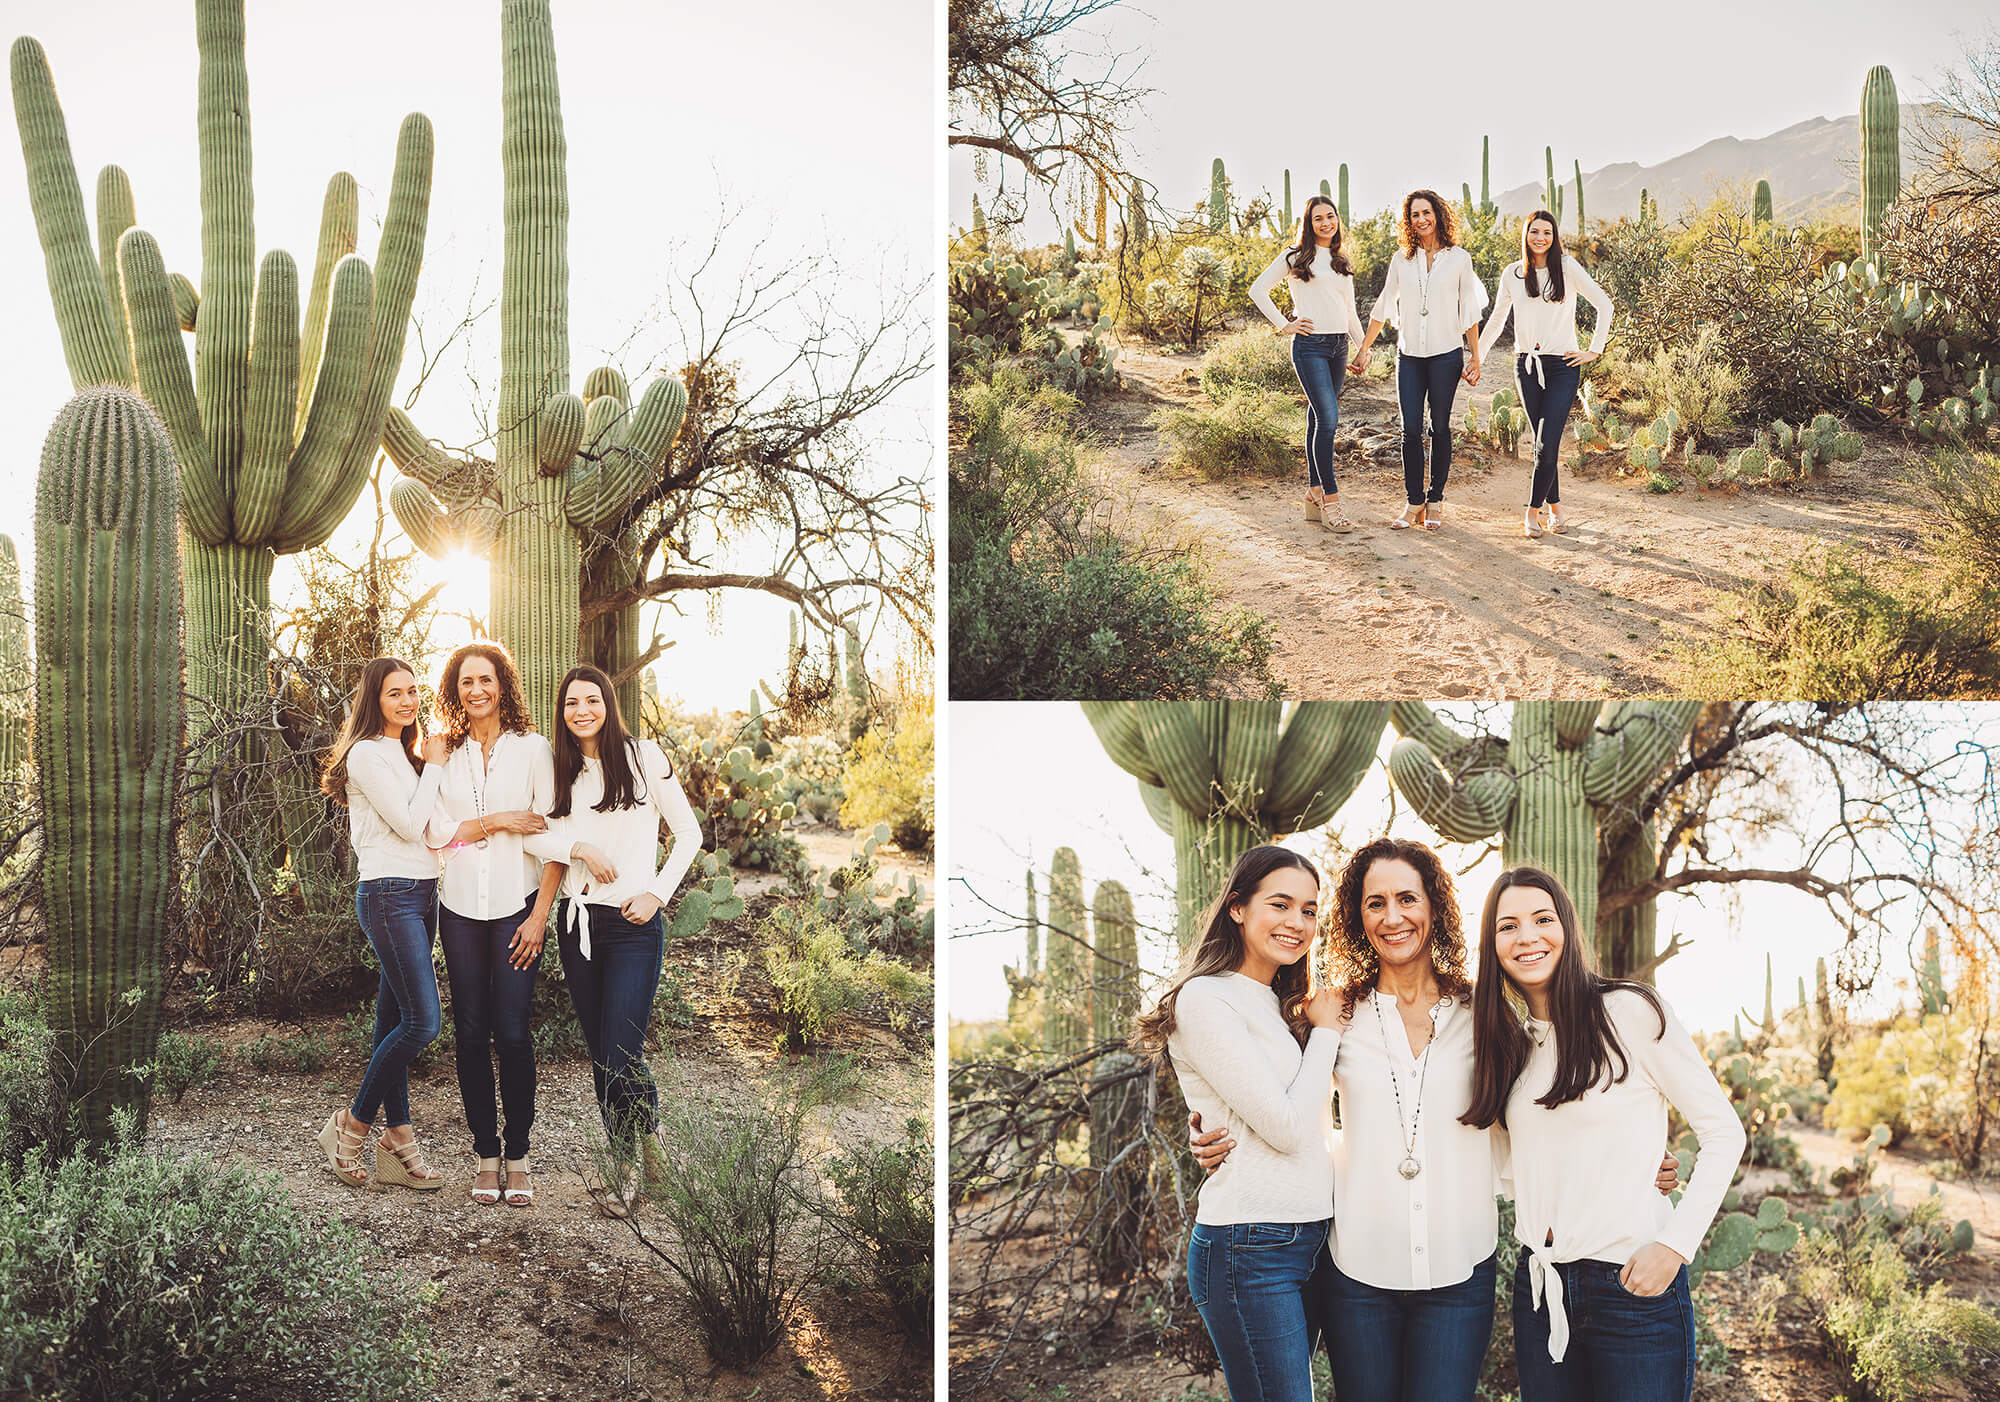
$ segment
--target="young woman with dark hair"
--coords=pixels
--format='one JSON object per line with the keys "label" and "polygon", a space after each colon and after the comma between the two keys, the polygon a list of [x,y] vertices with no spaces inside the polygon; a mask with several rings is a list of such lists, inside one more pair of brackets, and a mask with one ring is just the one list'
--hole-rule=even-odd
{"label": "young woman with dark hair", "polygon": [[[1308,199],[1294,246],[1279,253],[1253,283],[1249,296],[1281,336],[1292,336],[1291,360],[1308,404],[1307,441],[1308,475],[1306,518],[1334,532],[1353,528],[1340,506],[1334,470],[1334,441],[1343,375],[1348,372],[1347,347],[1363,333],[1354,299],[1351,263],[1341,249],[1342,232],[1337,205],[1323,194]],[[1287,322],[1268,295],[1282,279],[1288,285],[1294,316]]]}
{"label": "young woman with dark hair", "polygon": [[[547,833],[527,839],[529,853],[567,866],[557,918],[559,946],[567,987],[592,1057],[595,1091],[606,1130],[620,1159],[630,1163],[636,1151],[652,1151],[658,1097],[644,1058],[644,1043],[663,961],[663,911],[701,848],[700,823],[659,744],[627,735],[610,678],[594,665],[570,669],[559,686],[554,737],[554,795]],[[634,1190],[634,1174],[621,1184],[592,1186],[601,1211],[618,1218],[627,1214]],[[663,864],[658,862],[660,822],[664,819],[672,832],[671,848]]]}
{"label": "young woman with dark hair", "polygon": [[[1355,851],[1336,878],[1329,963],[1342,1014],[1333,1083],[1340,1093],[1341,1127],[1333,1141],[1334,1228],[1306,1290],[1308,1317],[1326,1345],[1337,1397],[1378,1402],[1470,1402],[1476,1391],[1493,1317],[1498,1217],[1494,1199],[1494,1147],[1488,1131],[1459,1122],[1472,1097],[1474,1069],[1473,989],[1466,976],[1467,953],[1453,880],[1435,851],[1419,842],[1381,836]],[[1230,1136],[1210,1133],[1194,1140],[1204,1165],[1229,1157]],[[1661,1192],[1673,1186],[1672,1159],[1660,1165]]]}
{"label": "young woman with dark hair", "polygon": [[1173,1068],[1190,1109],[1243,1136],[1237,1155],[1202,1184],[1188,1251],[1188,1288],[1215,1345],[1232,1398],[1240,1402],[1311,1402],[1310,1333],[1303,1291],[1326,1237],[1333,1195],[1331,1077],[1338,1046],[1336,998],[1327,990],[1310,991],[1307,957],[1316,933],[1319,878],[1311,862],[1284,848],[1266,844],[1241,855],[1207,915],[1202,936],[1155,1007],[1139,1018],[1132,1045],[1143,1055]]}
{"label": "young woman with dark hair", "polygon": [[414,1139],[408,1093],[408,1067],[440,1031],[441,1013],[432,955],[438,863],[425,838],[440,787],[441,768],[418,757],[420,693],[413,668],[399,658],[379,657],[366,664],[351,701],[347,721],[322,773],[321,791],[348,807],[351,842],[358,864],[357,916],[381,966],[372,1056],[351,1104],[337,1109],[317,1136],[329,1170],[346,1184],[363,1186],[369,1177],[358,1156],[377,1112],[385,1112],[385,1131],[374,1143],[376,1181],[428,1191],[442,1186],[442,1175],[426,1164]]}
{"label": "young woman with dark hair", "polygon": [[[1514,329],[1516,384],[1534,436],[1534,466],[1523,532],[1530,540],[1542,534],[1544,509],[1548,512],[1547,529],[1560,535],[1564,530],[1557,478],[1557,462],[1563,430],[1581,385],[1582,367],[1599,357],[1608,337],[1614,308],[1608,296],[1581,265],[1563,251],[1556,220],[1547,210],[1536,210],[1523,225],[1521,260],[1503,271],[1493,309],[1478,340],[1481,356],[1491,349],[1512,314]],[[1589,351],[1579,350],[1574,315],[1579,296],[1597,310]]]}
{"label": "young woman with dark hair", "polygon": [[[547,831],[546,815],[555,798],[552,746],[530,724],[516,667],[505,647],[483,639],[456,648],[445,665],[434,708],[444,733],[432,740],[443,777],[428,841],[441,851],[439,933],[451,988],[456,1069],[477,1168],[470,1196],[481,1204],[531,1205],[533,1198],[528,1141],[535,1114],[536,1072],[529,1018],[547,923],[565,867],[529,855],[523,838]],[[499,1101],[505,1112],[504,1138],[495,1106],[494,1053],[499,1062]]]}
{"label": "young woman with dark hair", "polygon": [[[1452,409],[1459,380],[1476,385],[1480,374],[1479,318],[1489,299],[1466,250],[1458,244],[1458,222],[1450,205],[1430,190],[1409,192],[1402,204],[1398,254],[1391,257],[1384,287],[1374,305],[1367,333],[1355,361],[1356,373],[1365,373],[1374,343],[1385,323],[1398,326],[1397,377],[1407,507],[1390,528],[1423,527],[1434,532],[1441,528],[1444,493],[1450,462]],[[1429,485],[1426,490],[1423,420],[1426,404],[1430,413]]]}
{"label": "young woman with dark hair", "polygon": [[[1488,894],[1482,921],[1475,1003],[1475,1070],[1472,1102],[1462,1121],[1509,1142],[1520,1256],[1512,1293],[1517,1365],[1523,1402],[1689,1402],[1696,1360],[1687,1267],[1719,1209],[1745,1145],[1744,1129],[1689,1034],[1655,991],[1643,984],[1603,979],[1592,971],[1570,898],[1555,877],[1530,866],[1503,872]],[[1695,1168],[1679,1204],[1667,1203],[1635,1186],[1641,1170],[1666,1142],[1668,1107],[1683,1115],[1700,1142]],[[1525,1020],[1510,1003],[1510,995],[1525,1005]]]}

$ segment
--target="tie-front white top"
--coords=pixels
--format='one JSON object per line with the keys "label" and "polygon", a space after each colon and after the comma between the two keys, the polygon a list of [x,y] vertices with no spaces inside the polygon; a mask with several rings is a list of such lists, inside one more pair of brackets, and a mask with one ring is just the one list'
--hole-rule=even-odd
{"label": "tie-front white top", "polygon": [[1398,251],[1390,257],[1384,288],[1373,305],[1371,319],[1397,326],[1399,355],[1421,357],[1444,354],[1462,346],[1465,332],[1476,325],[1489,299],[1467,250],[1455,245],[1438,249],[1428,267],[1421,247],[1406,257]]}
{"label": "tie-front white top", "polygon": [[554,797],[553,751],[547,739],[536,733],[503,732],[496,738],[489,757],[477,740],[469,737],[446,757],[436,811],[429,826],[428,841],[441,850],[440,898],[444,907],[463,917],[485,920],[512,916],[538,891],[543,860],[528,853],[523,834],[494,830],[485,840],[453,842],[459,824],[506,811],[529,810],[546,816]]}
{"label": "tie-front white top", "polygon": [[1536,274],[1542,297],[1529,296],[1522,263],[1511,263],[1502,273],[1494,306],[1479,337],[1482,359],[1497,341],[1511,311],[1514,323],[1513,339],[1518,355],[1563,355],[1579,349],[1575,326],[1575,310],[1579,296],[1591,303],[1597,312],[1590,353],[1601,353],[1607,340],[1613,313],[1612,301],[1579,262],[1565,253],[1563,258],[1564,296],[1560,301],[1549,300],[1550,282],[1546,269]]}

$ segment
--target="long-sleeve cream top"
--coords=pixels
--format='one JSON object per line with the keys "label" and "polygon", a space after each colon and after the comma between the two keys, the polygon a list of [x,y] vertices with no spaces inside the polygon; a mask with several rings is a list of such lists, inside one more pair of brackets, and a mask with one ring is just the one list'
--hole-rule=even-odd
{"label": "long-sleeve cream top", "polygon": [[476,919],[498,919],[516,914],[540,885],[542,860],[527,852],[525,835],[495,830],[487,838],[454,843],[454,834],[461,823],[508,811],[527,810],[546,816],[554,797],[553,750],[544,736],[531,732],[504,732],[496,738],[489,756],[476,739],[468,738],[444,760],[437,807],[428,829],[428,843],[441,850],[441,903],[456,914]]}
{"label": "long-sleeve cream top", "polygon": [[1311,280],[1301,280],[1289,265],[1291,250],[1282,251],[1257,278],[1250,290],[1250,298],[1275,328],[1283,328],[1287,324],[1269,294],[1282,281],[1288,284],[1295,316],[1312,320],[1315,334],[1348,334],[1356,350],[1365,331],[1356,307],[1352,276],[1334,271],[1329,248],[1319,247],[1314,251]]}
{"label": "long-sleeve cream top", "polygon": [[426,842],[426,829],[433,813],[441,782],[441,766],[425,765],[420,773],[412,768],[400,740],[386,736],[377,736],[356,742],[346,755],[346,793],[351,843],[356,852],[359,881],[388,877],[437,878],[439,871],[437,854]]}
{"label": "long-sleeve cream top", "polygon": [[1607,340],[1614,310],[1610,298],[1576,259],[1563,255],[1564,297],[1559,301],[1549,299],[1550,281],[1545,270],[1536,279],[1543,295],[1535,298],[1528,294],[1523,266],[1517,261],[1503,270],[1493,308],[1479,337],[1482,359],[1498,339],[1511,311],[1514,323],[1514,342],[1518,355],[1563,355],[1579,350],[1575,326],[1575,312],[1579,295],[1598,311],[1589,352],[1600,354]]}

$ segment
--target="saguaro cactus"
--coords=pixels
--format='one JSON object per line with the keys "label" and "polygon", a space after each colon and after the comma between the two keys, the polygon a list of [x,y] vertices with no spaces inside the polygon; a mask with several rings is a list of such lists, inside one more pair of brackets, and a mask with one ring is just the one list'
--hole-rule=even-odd
{"label": "saguaro cactus", "polygon": [[1338,168],[1338,197],[1337,202],[1343,230],[1345,230],[1349,222],[1349,181],[1347,164],[1343,161]]}
{"label": "saguaro cactus", "polygon": [[[10,58],[14,103],[49,283],[73,384],[135,384],[163,421],[180,468],[191,691],[224,711],[235,711],[266,686],[270,577],[275,557],[323,544],[351,508],[367,479],[402,355],[427,224],[433,141],[429,120],[416,113],[403,119],[377,265],[356,258],[358,184],[344,171],[328,182],[305,330],[300,330],[298,274],[290,254],[275,249],[256,262],[243,0],[196,0],[203,264],[198,310],[184,279],[168,274],[155,237],[136,227],[130,182],[115,165],[100,174],[95,250],[47,57],[33,38],[17,39]],[[196,336],[192,374],[180,333],[191,324]]]}
{"label": "saguaro cactus", "polygon": [[1147,242],[1149,234],[1145,210],[1144,189],[1140,181],[1135,177],[1131,183],[1126,212],[1126,225],[1129,236],[1135,247],[1142,246]]}
{"label": "saguaro cactus", "polygon": [[1229,227],[1229,193],[1223,158],[1217,157],[1212,160],[1210,192],[1206,206],[1210,233],[1226,233]]}
{"label": "saguaro cactus", "polygon": [[1586,233],[1586,217],[1584,199],[1583,178],[1579,159],[1574,161],[1574,177],[1577,196],[1576,212],[1577,216],[1576,231],[1577,236],[1580,240]]}
{"label": "saguaro cactus", "polygon": [[1048,932],[1044,955],[1043,1018],[1043,1047],[1059,1062],[1079,1055],[1087,1048],[1093,1028],[1091,983],[1093,970],[1079,858],[1073,849],[1064,846],[1053,853],[1050,875]]}
{"label": "saguaro cactus", "polygon": [[[429,442],[401,410],[390,414],[382,445],[406,476],[391,489],[391,508],[414,542],[433,555],[461,549],[490,555],[490,628],[516,655],[531,717],[552,716],[557,682],[583,649],[579,629],[584,556],[591,555],[598,588],[629,582],[637,567],[620,535],[626,514],[659,471],[686,412],[686,390],[675,376],[656,378],[634,407],[624,376],[607,366],[589,372],[579,397],[570,393],[566,152],[548,0],[507,0],[502,9],[505,222],[501,304],[501,376],[496,461],[454,459]],[[595,659],[615,675],[637,661],[636,604],[596,626]],[[983,238],[984,218],[975,203],[975,239]]]}
{"label": "saguaro cactus", "polygon": [[1391,719],[1401,737],[1392,750],[1389,765],[1393,785],[1446,841],[1475,842],[1501,835],[1503,862],[1541,866],[1562,881],[1576,907],[1580,929],[1598,937],[1598,967],[1619,976],[1648,963],[1654,953],[1650,901],[1642,903],[1649,916],[1608,949],[1598,922],[1599,885],[1606,874],[1631,875],[1654,861],[1652,825],[1639,814],[1638,801],[1646,785],[1687,737],[1701,708],[1699,702],[1518,701],[1507,740],[1458,735],[1422,703],[1397,702]]}
{"label": "saguaro cactus", "polygon": [[[1120,1152],[1135,1140],[1145,1111],[1145,1092],[1150,1076],[1131,1053],[1121,1049],[1104,1054],[1096,1063],[1090,1094],[1090,1165],[1099,1174],[1094,1188],[1098,1204],[1089,1228],[1092,1255],[1101,1273],[1114,1279],[1137,1265],[1142,1253],[1146,1179],[1135,1161],[1117,1162]],[[1119,1042],[1128,1034],[1139,1006],[1138,953],[1131,898],[1121,883],[1106,881],[1097,888],[1093,903],[1093,943],[1095,968],[1092,1010],[1095,1043]]]}
{"label": "saguaro cactus", "polygon": [[30,671],[29,627],[22,595],[18,557],[12,537],[0,533],[0,783],[11,782],[28,761],[32,711],[32,677]]}
{"label": "saguaro cactus", "polygon": [[1900,114],[1895,81],[1887,66],[1878,65],[1870,69],[1864,81],[1860,111],[1861,254],[1864,260],[1874,259],[1883,214],[1900,192]]}
{"label": "saguaro cactus", "polygon": [[1759,225],[1770,225],[1774,219],[1772,191],[1768,179],[1759,179],[1754,191],[1752,213],[1753,223]]}
{"label": "saguaro cactus", "polygon": [[1034,870],[1030,868],[1026,877],[1025,958],[1019,966],[1003,966],[1003,972],[1009,986],[1009,1023],[1016,1022],[1034,1000],[1041,972],[1040,931]]}
{"label": "saguaro cactus", "polygon": [[122,386],[87,387],[63,408],[48,436],[41,461],[35,503],[36,703],[35,759],[46,827],[44,892],[49,968],[49,1010],[59,1061],[89,1137],[105,1139],[114,1107],[133,1106],[144,1114],[148,1082],[134,1071],[153,1060],[163,984],[160,952],[178,868],[173,837],[173,797],[181,762],[181,578],[175,528],[180,494],[168,434],[149,407]]}
{"label": "saguaro cactus", "polygon": [[1482,214],[1489,217],[1496,211],[1491,199],[1490,184],[1490,135],[1482,135],[1481,181],[1479,207]]}
{"label": "saguaro cactus", "polygon": [[1083,702],[1083,710],[1110,758],[1137,779],[1149,814],[1175,841],[1179,941],[1184,949],[1197,933],[1197,920],[1237,858],[1250,848],[1284,834],[1311,830],[1327,822],[1348,798],[1373,759],[1387,719],[1387,702],[1302,702],[1287,715],[1280,702]]}
{"label": "saguaro cactus", "polygon": [[1291,172],[1287,168],[1283,174],[1283,208],[1282,223],[1284,236],[1289,237],[1297,231],[1294,213],[1291,180]]}
{"label": "saguaro cactus", "polygon": [[1927,1017],[1945,1012],[1950,1004],[1942,969],[1939,935],[1935,926],[1926,929],[1917,984],[1922,1015]]}

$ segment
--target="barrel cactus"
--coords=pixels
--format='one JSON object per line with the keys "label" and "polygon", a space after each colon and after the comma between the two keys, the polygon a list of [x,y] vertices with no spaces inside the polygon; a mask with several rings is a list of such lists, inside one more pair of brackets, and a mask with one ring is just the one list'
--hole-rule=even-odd
{"label": "barrel cactus", "polygon": [[1878,65],[1870,69],[1864,81],[1860,112],[1861,254],[1864,260],[1874,259],[1883,215],[1900,191],[1900,114],[1895,80],[1887,66]]}
{"label": "barrel cactus", "polygon": [[1509,738],[1469,737],[1455,732],[1421,702],[1395,702],[1390,718],[1400,736],[1388,760],[1392,783],[1422,819],[1448,842],[1481,842],[1500,835],[1504,863],[1542,867],[1560,879],[1574,902],[1580,930],[1599,937],[1598,967],[1620,977],[1650,961],[1654,952],[1650,900],[1641,904],[1645,919],[1612,947],[1605,947],[1598,918],[1600,880],[1622,862],[1649,869],[1655,856],[1652,822],[1639,806],[1646,788],[1690,733],[1701,707],[1699,702],[1521,701],[1515,702]]}
{"label": "barrel cactus", "polygon": [[1112,761],[1136,777],[1149,814],[1175,840],[1178,931],[1183,949],[1198,935],[1198,919],[1239,855],[1280,835],[1311,830],[1327,822],[1350,796],[1373,760],[1388,714],[1387,702],[1301,702],[1287,712],[1281,702],[1217,701],[1195,702],[1082,702],[1084,713]]}
{"label": "barrel cactus", "polygon": [[[400,409],[390,415],[381,444],[405,476],[391,491],[391,507],[413,542],[434,556],[462,550],[490,558],[490,629],[513,648],[530,714],[539,721],[554,714],[558,678],[579,656],[584,559],[613,551],[605,571],[624,577],[632,542],[619,538],[629,510],[656,478],[686,413],[687,391],[675,376],[657,377],[634,404],[625,377],[612,367],[595,368],[573,395],[569,354],[566,149],[548,0],[507,0],[502,9],[505,225],[501,302],[501,375],[496,460],[456,459],[431,443]],[[596,661],[615,677],[636,662],[636,613],[632,619],[599,626]]]}
{"label": "barrel cactus", "polygon": [[124,386],[87,387],[63,408],[45,441],[35,497],[35,760],[45,824],[44,904],[49,968],[48,1008],[59,1060],[87,1137],[106,1140],[115,1107],[145,1111],[148,1084],[141,1071],[155,1056],[163,985],[161,950],[178,873],[173,830],[174,794],[181,767],[182,700],[180,555],[176,534],[180,484],[168,433],[151,409]]}
{"label": "barrel cactus", "polygon": [[[275,556],[323,545],[351,508],[367,480],[402,355],[427,227],[433,143],[429,119],[412,113],[402,123],[376,266],[354,255],[359,222],[357,181],[342,171],[328,183],[303,333],[298,273],[291,255],[275,248],[256,261],[243,0],[197,0],[203,282],[195,306],[187,280],[168,273],[155,236],[137,227],[129,179],[114,165],[99,175],[94,247],[53,78],[41,44],[25,36],[13,44],[10,78],[51,296],[73,383],[136,386],[164,422],[181,475],[190,688],[203,701],[228,713],[239,710],[266,686],[271,577]],[[181,335],[191,325],[195,338],[193,372]]]}

